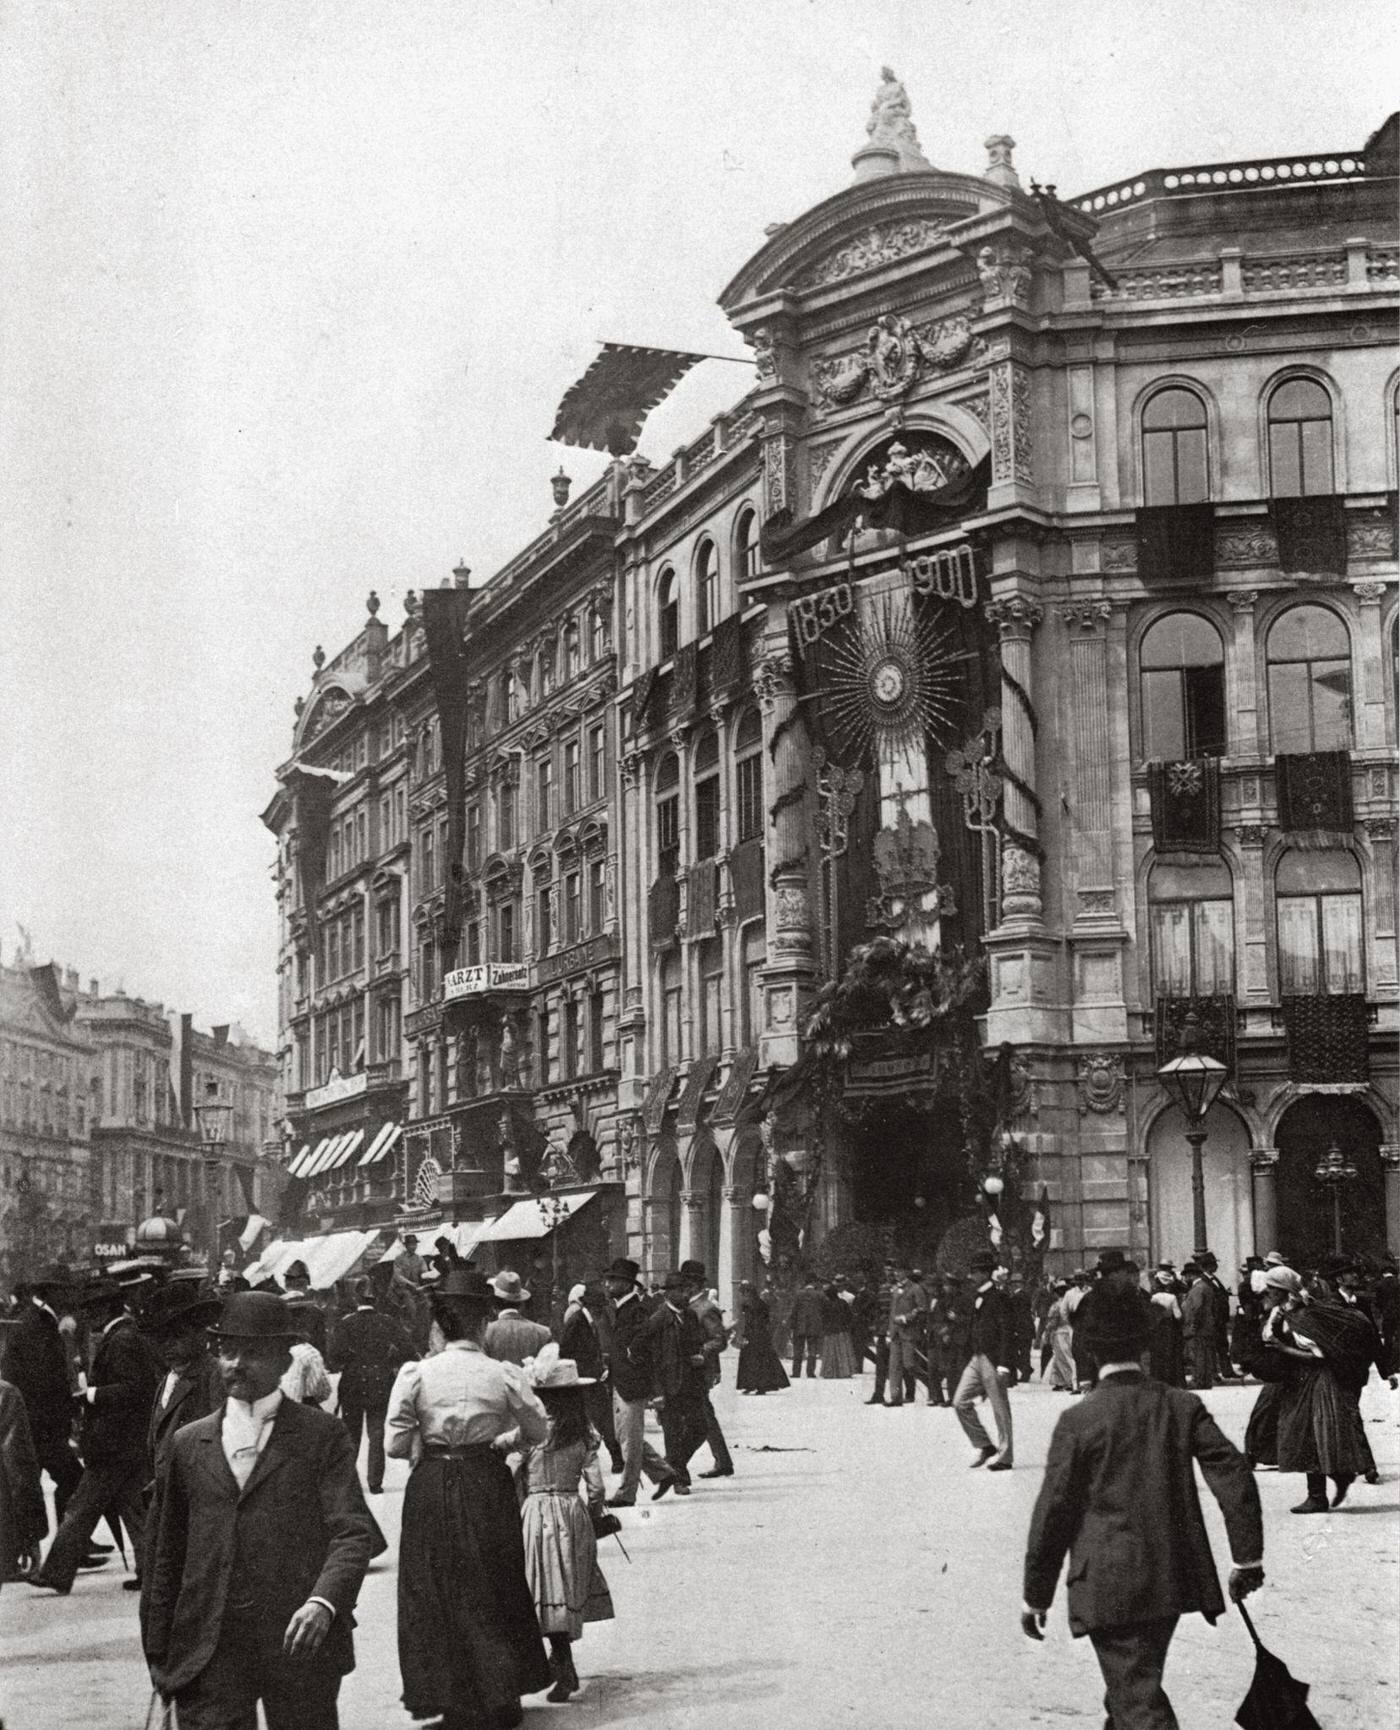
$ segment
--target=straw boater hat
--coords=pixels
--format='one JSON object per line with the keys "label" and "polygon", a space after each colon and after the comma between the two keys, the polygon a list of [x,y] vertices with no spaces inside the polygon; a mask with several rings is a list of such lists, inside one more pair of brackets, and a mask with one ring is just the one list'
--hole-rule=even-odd
{"label": "straw boater hat", "polygon": [[576,1360],[560,1357],[557,1343],[549,1342],[536,1356],[526,1358],[522,1366],[536,1390],[553,1391],[595,1385],[596,1378],[579,1377]]}
{"label": "straw boater hat", "polygon": [[497,1274],[490,1282],[490,1286],[497,1300],[510,1308],[529,1301],[531,1294],[522,1284],[519,1274],[511,1270],[506,1270]]}

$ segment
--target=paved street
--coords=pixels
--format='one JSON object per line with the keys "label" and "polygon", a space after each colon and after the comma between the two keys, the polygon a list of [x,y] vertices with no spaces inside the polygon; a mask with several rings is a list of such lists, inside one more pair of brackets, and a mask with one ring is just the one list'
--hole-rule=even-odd
{"label": "paved street", "polygon": [[[577,1655],[586,1688],[569,1707],[530,1706],[525,1724],[646,1725],[648,1730],[769,1730],[780,1725],[913,1727],[935,1722],[964,1730],[1100,1724],[1098,1672],[1087,1641],[1070,1642],[1059,1597],[1044,1647],[1025,1642],[1017,1626],[1021,1548],[1053,1421],[1066,1402],[1035,1384],[1014,1394],[1018,1470],[995,1478],[967,1471],[968,1451],[951,1411],[864,1409],[869,1378],[857,1383],[802,1382],[786,1393],[753,1400],[722,1389],[720,1406],[740,1475],[624,1514],[630,1568],[610,1539],[603,1550],[619,1620],[587,1631]],[[1300,1479],[1259,1475],[1266,1516],[1268,1586],[1253,1602],[1261,1634],[1314,1689],[1312,1704],[1325,1730],[1359,1730],[1394,1723],[1400,1683],[1393,1619],[1400,1581],[1397,1540],[1400,1399],[1373,1380],[1362,1410],[1386,1482],[1354,1489],[1348,1508],[1321,1519],[1292,1519],[1286,1508],[1303,1494]],[[141,1730],[148,1691],[136,1648],[135,1605],[110,1568],[81,1578],[68,1600],[41,1598],[19,1585],[0,1593],[0,1696],[6,1730]],[[1183,1624],[1166,1678],[1186,1730],[1217,1730],[1230,1721],[1251,1675],[1251,1652],[1233,1615],[1212,1631],[1198,1617]],[[408,1726],[398,1704],[392,1553],[374,1566],[360,1601],[359,1668],[342,1693],[343,1730]],[[1220,1389],[1207,1397],[1227,1433],[1238,1442],[1257,1389]],[[406,1468],[391,1463],[388,1492],[375,1505],[395,1540]],[[1226,1560],[1223,1532],[1208,1494],[1205,1508],[1218,1561]]]}

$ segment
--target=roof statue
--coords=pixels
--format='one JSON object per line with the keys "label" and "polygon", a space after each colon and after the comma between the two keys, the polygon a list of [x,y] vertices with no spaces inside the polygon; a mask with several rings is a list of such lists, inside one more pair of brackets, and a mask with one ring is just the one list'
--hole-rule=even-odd
{"label": "roof statue", "polygon": [[904,86],[889,67],[882,67],[882,82],[875,95],[866,129],[872,146],[891,148],[898,154],[897,172],[931,171],[932,165],[923,154],[912,119],[911,105]]}

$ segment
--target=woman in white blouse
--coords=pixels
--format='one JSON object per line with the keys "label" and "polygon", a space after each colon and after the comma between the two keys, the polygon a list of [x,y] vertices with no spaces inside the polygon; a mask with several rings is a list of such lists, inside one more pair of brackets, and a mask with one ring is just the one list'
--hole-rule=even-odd
{"label": "woman in white blouse", "polygon": [[521,1696],[550,1688],[552,1677],[525,1570],[519,1503],[500,1443],[510,1440],[539,1443],[548,1435],[548,1417],[521,1368],[485,1356],[481,1340],[496,1303],[484,1276],[473,1269],[453,1269],[433,1296],[433,1315],[447,1342],[442,1353],[402,1366],[390,1396],[385,1429],[386,1453],[415,1461],[404,1500],[398,1575],[398,1641],[404,1705],[415,1719],[442,1717],[442,1730],[508,1730],[522,1720]]}

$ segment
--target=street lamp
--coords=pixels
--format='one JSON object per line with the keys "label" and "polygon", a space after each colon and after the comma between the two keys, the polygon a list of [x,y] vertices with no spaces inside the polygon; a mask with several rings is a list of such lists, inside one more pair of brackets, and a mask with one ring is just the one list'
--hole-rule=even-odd
{"label": "street lamp", "polygon": [[1194,1255],[1198,1258],[1208,1250],[1202,1149],[1207,1137],[1205,1119],[1228,1076],[1225,1066],[1207,1055],[1196,1050],[1198,1021],[1194,1010],[1188,1013],[1183,1022],[1178,1055],[1158,1069],[1158,1078],[1167,1094],[1180,1108],[1187,1121],[1186,1137],[1192,1153],[1192,1179]]}
{"label": "street lamp", "polygon": [[1313,1171],[1314,1180],[1330,1191],[1333,1217],[1333,1252],[1339,1256],[1342,1252],[1341,1191],[1343,1186],[1359,1175],[1357,1167],[1344,1157],[1334,1141]]}
{"label": "street lamp", "polygon": [[205,1083],[205,1099],[194,1107],[199,1130],[205,1174],[205,1189],[206,1205],[209,1211],[209,1258],[211,1270],[217,1265],[218,1252],[217,1203],[211,1199],[221,1168],[233,1112],[232,1102],[219,1099],[217,1080],[210,1078]]}

